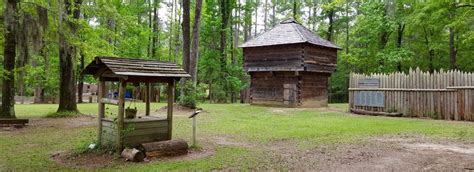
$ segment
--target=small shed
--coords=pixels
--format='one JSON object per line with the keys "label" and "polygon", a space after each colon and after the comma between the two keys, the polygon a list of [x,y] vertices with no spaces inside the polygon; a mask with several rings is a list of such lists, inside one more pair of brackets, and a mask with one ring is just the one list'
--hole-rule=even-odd
{"label": "small shed", "polygon": [[[97,57],[84,69],[83,73],[92,75],[99,80],[98,89],[98,145],[105,147],[115,147],[119,152],[125,146],[135,146],[144,143],[157,141],[170,140],[172,137],[173,105],[175,93],[175,82],[183,77],[191,77],[184,70],[174,63],[150,60],[137,59],[113,57]],[[125,93],[127,85],[131,83],[136,85],[142,83],[146,84],[146,105],[145,116],[131,119],[124,119],[125,109]],[[167,91],[168,101],[166,118],[162,118],[149,116],[150,112],[150,92],[152,83],[167,83],[168,87]],[[118,98],[106,98],[106,82],[113,82],[118,83]],[[105,116],[105,104],[118,105],[118,112],[115,119],[110,116]]]}
{"label": "small shed", "polygon": [[337,52],[340,48],[329,41],[323,39],[292,19],[281,22],[281,23],[270,30],[246,42],[240,46],[243,50],[244,60],[244,69],[251,75],[250,96],[250,104],[271,105],[293,107],[316,107],[327,106],[328,94],[328,80],[331,75],[336,69]]}

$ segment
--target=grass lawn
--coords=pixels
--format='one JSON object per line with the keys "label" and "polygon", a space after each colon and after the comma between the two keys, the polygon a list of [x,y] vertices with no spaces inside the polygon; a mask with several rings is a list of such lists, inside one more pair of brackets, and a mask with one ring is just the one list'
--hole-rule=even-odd
{"label": "grass lawn", "polygon": [[[474,123],[401,118],[379,117],[354,115],[343,112],[348,109],[346,104],[331,104],[330,108],[314,109],[293,109],[252,106],[245,104],[202,104],[201,106],[206,112],[201,114],[198,119],[198,140],[202,146],[212,143],[215,138],[225,137],[237,143],[245,143],[251,145],[261,145],[256,148],[236,145],[215,145],[215,152],[212,156],[191,160],[163,161],[153,161],[149,163],[119,163],[100,170],[114,170],[118,169],[134,171],[153,170],[186,170],[237,169],[272,168],[285,169],[286,167],[278,164],[269,151],[261,148],[279,141],[287,141],[293,143],[300,150],[312,149],[324,145],[364,142],[366,138],[384,135],[413,134],[436,138],[444,138],[470,141],[474,141]],[[18,170],[75,170],[74,168],[58,164],[51,160],[51,155],[59,151],[77,151],[82,149],[96,138],[96,126],[89,125],[73,127],[40,125],[42,126],[32,126],[16,131],[0,131],[0,171],[11,169]],[[18,118],[30,118],[34,120],[44,120],[43,116],[56,110],[57,105],[15,105]],[[174,137],[190,140],[191,128],[191,120],[187,119],[187,114],[176,114],[173,133]],[[78,104],[79,109],[82,113],[92,115],[96,114],[98,104]],[[75,117],[65,119],[49,119],[75,123]],[[162,102],[161,104],[152,104],[153,109],[165,106]],[[144,109],[144,103],[138,103],[136,107]]]}

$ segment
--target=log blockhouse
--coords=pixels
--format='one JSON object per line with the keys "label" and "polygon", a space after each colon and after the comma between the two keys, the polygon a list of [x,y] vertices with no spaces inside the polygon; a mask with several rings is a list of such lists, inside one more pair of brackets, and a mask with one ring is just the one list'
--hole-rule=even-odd
{"label": "log blockhouse", "polygon": [[283,106],[288,107],[318,107],[327,106],[328,96],[328,81],[331,74],[336,70],[337,52],[340,48],[329,41],[325,40],[314,34],[309,30],[292,19],[290,19],[281,23],[270,30],[246,42],[240,46],[243,50],[244,58],[244,69],[251,75],[250,98],[251,104]]}

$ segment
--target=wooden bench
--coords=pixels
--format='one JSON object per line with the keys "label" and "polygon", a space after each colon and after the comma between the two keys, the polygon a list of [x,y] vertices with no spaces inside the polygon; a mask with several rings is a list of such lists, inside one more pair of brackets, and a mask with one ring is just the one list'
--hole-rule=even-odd
{"label": "wooden bench", "polygon": [[27,119],[15,119],[11,118],[13,119],[5,118],[0,118],[0,127],[13,126],[19,125],[24,126],[30,121]]}

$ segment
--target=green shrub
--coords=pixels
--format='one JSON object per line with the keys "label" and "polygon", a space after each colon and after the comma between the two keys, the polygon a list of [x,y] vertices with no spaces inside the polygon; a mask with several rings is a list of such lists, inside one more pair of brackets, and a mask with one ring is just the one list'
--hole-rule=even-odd
{"label": "green shrub", "polygon": [[186,80],[183,85],[181,85],[180,91],[181,93],[179,97],[179,99],[178,104],[184,107],[195,109],[197,105],[197,99],[198,97],[196,92],[196,88],[193,83],[192,80]]}

